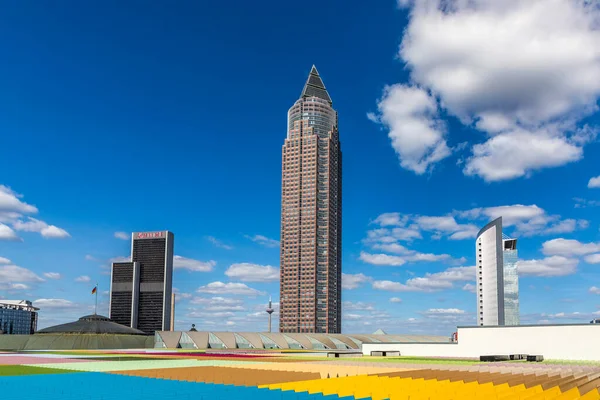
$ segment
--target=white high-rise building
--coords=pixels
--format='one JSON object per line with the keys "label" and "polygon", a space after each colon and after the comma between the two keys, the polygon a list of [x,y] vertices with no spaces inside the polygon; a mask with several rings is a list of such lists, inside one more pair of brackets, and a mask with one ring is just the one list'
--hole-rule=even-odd
{"label": "white high-rise building", "polygon": [[517,261],[517,240],[508,237],[502,233],[502,218],[500,217],[486,225],[477,235],[476,244],[476,264],[477,268],[476,285],[478,325],[482,326],[491,325],[519,325],[519,317],[518,284]]}

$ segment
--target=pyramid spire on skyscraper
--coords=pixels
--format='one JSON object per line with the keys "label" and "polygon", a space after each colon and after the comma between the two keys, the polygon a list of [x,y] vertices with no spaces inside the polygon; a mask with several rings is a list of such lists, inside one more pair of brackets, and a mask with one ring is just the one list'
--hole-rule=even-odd
{"label": "pyramid spire on skyscraper", "polygon": [[303,89],[301,97],[303,98],[308,97],[317,97],[325,100],[332,104],[332,101],[317,70],[314,64],[310,72],[306,83]]}

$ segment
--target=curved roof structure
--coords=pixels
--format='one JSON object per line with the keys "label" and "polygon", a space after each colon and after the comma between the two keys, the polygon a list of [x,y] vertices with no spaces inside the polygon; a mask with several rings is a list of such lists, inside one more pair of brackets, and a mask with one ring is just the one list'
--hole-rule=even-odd
{"label": "curved roof structure", "polygon": [[[286,333],[240,332],[174,332],[160,331],[155,333],[155,348],[223,349],[285,349],[308,350],[353,350],[360,349],[361,344],[365,342],[377,342],[442,343],[447,343],[450,339],[444,336],[414,335],[390,335],[384,334],[368,335]],[[178,343],[173,339],[179,337]]]}
{"label": "curved roof structure", "polygon": [[78,321],[63,324],[50,327],[38,331],[34,334],[107,334],[130,335],[147,335],[143,332],[114,322],[108,318],[103,316],[94,314],[81,317]]}

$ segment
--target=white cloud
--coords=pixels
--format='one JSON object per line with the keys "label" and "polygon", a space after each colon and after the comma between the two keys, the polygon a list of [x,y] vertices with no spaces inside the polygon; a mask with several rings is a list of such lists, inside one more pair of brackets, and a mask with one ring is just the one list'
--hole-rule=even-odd
{"label": "white cloud", "polygon": [[486,143],[473,145],[473,156],[468,160],[464,170],[466,175],[478,175],[487,181],[501,181],[531,175],[531,173],[545,168],[556,167],[579,160],[583,157],[583,149],[568,138],[557,133],[553,134],[545,131],[534,131],[516,130],[506,133],[500,134],[491,138]]}
{"label": "white cloud", "polygon": [[438,117],[438,107],[436,99],[425,90],[416,86],[398,84],[385,87],[382,98],[378,102],[379,115],[374,118],[372,113],[370,119],[380,123],[389,130],[389,137],[392,142],[392,146],[399,157],[401,166],[420,175],[431,169],[435,163],[449,156],[451,152],[445,140],[446,128],[444,124]]}
{"label": "white cloud", "polygon": [[7,283],[39,282],[43,282],[44,280],[32,271],[15,265],[0,265],[0,282]]}
{"label": "white cloud", "polygon": [[590,286],[589,293],[600,295],[600,288],[593,286],[591,288]]}
{"label": "white cloud", "polygon": [[219,240],[212,236],[208,236],[207,239],[210,243],[211,243],[216,247],[221,248],[227,250],[232,250],[233,248],[233,246],[228,245]]}
{"label": "white cloud", "polygon": [[91,278],[88,276],[87,276],[83,275],[85,276],[80,276],[75,279],[76,282],[79,282],[86,283],[91,281]]}
{"label": "white cloud", "polygon": [[364,241],[367,243],[393,243],[397,241],[410,241],[414,239],[418,239],[422,238],[421,234],[417,227],[413,227],[405,228],[398,227],[393,229],[381,228],[367,231],[367,237]]}
{"label": "white cloud", "polygon": [[468,283],[462,287],[462,290],[467,291],[471,293],[475,293],[476,291],[476,285],[475,285]]}
{"label": "white cloud", "polygon": [[373,282],[372,287],[377,290],[397,292],[434,292],[453,288],[453,283],[458,282],[473,281],[475,278],[475,267],[453,267],[437,273],[428,273],[423,277],[419,277],[408,279],[405,284],[386,280],[377,281]]}
{"label": "white cloud", "polygon": [[[547,0],[513,0],[507,1],[485,0],[400,0],[400,4],[411,7],[409,26],[405,29],[399,53],[411,72],[412,83],[432,92],[448,113],[455,115],[466,125],[472,124],[489,135],[488,141],[474,146],[472,157],[467,160],[464,173],[478,175],[489,181],[509,179],[530,174],[534,170],[562,165],[582,158],[582,146],[595,133],[576,129],[575,124],[581,117],[597,110],[596,102],[600,92],[600,62],[598,47],[600,32],[597,28],[600,12],[595,1]],[[388,115],[403,115],[405,107],[392,102]],[[435,98],[429,101],[435,106]]]}
{"label": "white cloud", "polygon": [[269,265],[262,265],[247,263],[237,263],[232,265],[225,271],[225,275],[231,278],[244,282],[270,282],[279,280],[280,276],[280,272],[278,268],[275,268]]}
{"label": "white cloud", "polygon": [[343,308],[343,310],[348,311],[375,311],[374,304],[371,303],[357,302],[344,301],[342,304]]}
{"label": "white cloud", "polygon": [[8,216],[12,219],[16,216],[23,214],[34,214],[38,212],[38,209],[36,207],[23,202],[19,199],[23,197],[23,196],[15,192],[8,187],[0,184],[0,218]]}
{"label": "white cloud", "polygon": [[125,232],[118,231],[120,232],[115,232],[114,235],[115,238],[123,240],[130,240],[131,238],[131,234],[128,234]]}
{"label": "white cloud", "polygon": [[26,290],[30,289],[29,285],[18,283],[16,284],[10,284],[9,288],[6,290]]}
{"label": "white cloud", "polygon": [[600,201],[596,200],[589,200],[582,198],[573,198],[573,199],[575,203],[574,208],[578,208],[595,207],[600,206]]}
{"label": "white cloud", "polygon": [[173,269],[186,269],[190,271],[197,272],[211,272],[216,264],[217,263],[213,260],[206,261],[206,262],[175,255],[173,259]]}
{"label": "white cloud", "polygon": [[414,219],[422,230],[451,234],[450,239],[458,240],[470,238],[475,238],[479,230],[474,224],[458,224],[453,216],[443,216],[439,217],[431,216],[418,216]]}
{"label": "white cloud", "polygon": [[477,219],[485,218],[491,220],[502,217],[503,221],[503,227],[515,227],[515,235],[527,236],[552,234],[573,232],[577,229],[584,229],[589,225],[588,221],[582,220],[567,219],[561,220],[560,215],[550,215],[543,209],[535,205],[526,205],[516,204],[511,205],[471,209],[471,210],[457,212],[458,215],[464,218]]}
{"label": "white cloud", "polygon": [[547,255],[577,256],[581,256],[593,253],[600,252],[600,243],[584,243],[571,239],[557,238],[543,243],[542,248],[542,252]]}
{"label": "white cloud", "polygon": [[11,262],[8,258],[0,257],[0,264],[10,264]]}
{"label": "white cloud", "polygon": [[392,303],[401,303],[402,301],[403,300],[397,297],[393,297],[388,300]]}
{"label": "white cloud", "polygon": [[600,264],[600,253],[596,253],[598,254],[592,254],[585,257],[584,256],[584,261],[589,264]]}
{"label": "white cloud", "polygon": [[209,299],[208,298],[194,297],[190,302],[190,304],[198,305],[202,305],[201,312],[232,312],[245,311],[245,307],[243,305],[243,301],[238,299],[225,298],[221,297],[213,297]]}
{"label": "white cloud", "polygon": [[600,188],[600,176],[598,176],[590,179],[588,183],[588,188]]}
{"label": "white cloud", "polygon": [[253,236],[245,235],[246,238],[252,240],[252,241],[264,246],[272,248],[279,247],[280,244],[278,240],[268,238],[268,237],[261,235],[255,235]]}
{"label": "white cloud", "polygon": [[91,255],[86,255],[85,258],[85,260],[92,261],[97,261],[96,258]]}
{"label": "white cloud", "polygon": [[404,246],[397,243],[378,243],[371,246],[374,250],[379,250],[391,253],[400,254],[409,254],[413,252],[413,251],[409,249]]}
{"label": "white cloud", "polygon": [[0,240],[13,241],[22,241],[22,239],[17,236],[13,229],[8,226],[4,224],[0,223]]}
{"label": "white cloud", "polygon": [[447,309],[430,309],[426,311],[423,312],[423,314],[428,315],[440,316],[441,315],[460,315],[465,314],[465,311],[460,309],[453,308],[449,308]]}
{"label": "white cloud", "polygon": [[432,262],[452,260],[452,256],[445,254],[439,254],[419,253],[415,251],[412,251],[408,254],[401,256],[396,256],[384,254],[373,254],[362,251],[360,254],[359,259],[364,262],[369,264],[381,266],[399,266],[403,265],[407,262]]}
{"label": "white cloud", "polygon": [[578,260],[559,256],[552,256],[544,259],[536,260],[537,259],[529,260],[518,260],[517,265],[518,271],[520,276],[525,276],[527,275],[549,277],[564,276],[574,274],[577,270]]}
{"label": "white cloud", "polygon": [[249,287],[242,283],[225,283],[218,281],[209,283],[210,284],[198,288],[197,292],[201,293],[205,293],[218,295],[222,294],[237,295],[245,295],[253,297],[265,295],[265,293]]}
{"label": "white cloud", "polygon": [[63,299],[45,299],[44,298],[33,301],[33,305],[43,310],[46,309],[69,309],[78,307],[77,304],[69,300]]}
{"label": "white cloud", "polygon": [[384,254],[372,254],[362,251],[361,252],[359,258],[360,260],[365,262],[369,264],[381,266],[400,266],[406,263],[405,259],[401,257],[388,255]]}
{"label": "white cloud", "polygon": [[348,274],[342,273],[342,288],[348,290],[356,289],[364,283],[369,282],[373,279],[361,273],[357,274]]}
{"label": "white cloud", "polygon": [[384,213],[379,216],[372,222],[383,227],[390,226],[405,226],[408,219],[407,216],[401,214],[397,212],[391,213]]}
{"label": "white cloud", "polygon": [[18,231],[33,232],[37,232],[41,234],[44,238],[66,238],[71,237],[69,233],[63,229],[53,225],[49,225],[45,222],[28,216],[26,222],[20,220],[13,222],[13,227]]}
{"label": "white cloud", "polygon": [[61,279],[61,275],[60,273],[52,272],[45,272],[47,273],[43,273],[44,277],[55,280]]}

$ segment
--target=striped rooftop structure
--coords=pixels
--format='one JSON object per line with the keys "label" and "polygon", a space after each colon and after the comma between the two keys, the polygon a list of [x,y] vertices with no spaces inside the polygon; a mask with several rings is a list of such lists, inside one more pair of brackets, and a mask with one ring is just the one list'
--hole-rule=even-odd
{"label": "striped rooftop structure", "polygon": [[309,350],[360,350],[362,343],[368,342],[373,343],[392,343],[396,342],[413,343],[446,343],[450,341],[449,337],[425,335],[398,335],[376,334],[367,335],[357,334],[348,335],[344,334],[279,333],[239,332],[181,331],[157,331],[155,335],[155,348],[214,349],[280,349]]}
{"label": "striped rooftop structure", "polygon": [[97,351],[77,352],[0,353],[0,391],[6,399],[34,400],[97,400],[125,399],[132,400],[192,400],[275,399],[279,400],[322,399],[421,400],[429,399],[542,400],[600,399],[600,364],[568,365],[542,362],[534,364],[523,362],[499,363],[484,363],[461,360],[415,360],[398,358],[386,363],[383,358],[370,357],[350,362],[335,360],[296,357],[282,352],[266,352],[250,356],[242,354],[237,356],[232,352],[226,355],[196,352],[146,350],[135,352],[101,352]]}

